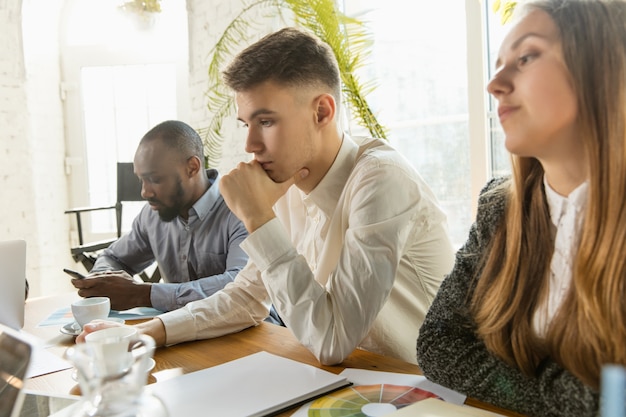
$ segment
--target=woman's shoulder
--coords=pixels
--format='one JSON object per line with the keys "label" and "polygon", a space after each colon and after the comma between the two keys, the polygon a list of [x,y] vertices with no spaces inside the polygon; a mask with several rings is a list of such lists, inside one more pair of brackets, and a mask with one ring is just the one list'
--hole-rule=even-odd
{"label": "woman's shoulder", "polygon": [[501,176],[493,178],[486,183],[480,191],[479,200],[479,204],[485,204],[500,203],[504,204],[511,182],[511,176]]}
{"label": "woman's shoulder", "polygon": [[496,212],[500,213],[503,211],[508,199],[511,180],[511,177],[507,176],[503,177],[497,177],[490,180],[481,190],[478,200],[478,212]]}
{"label": "woman's shoulder", "polygon": [[490,236],[494,233],[497,226],[503,218],[508,199],[511,180],[510,176],[492,178],[483,188],[480,193],[477,210],[476,221],[480,234],[484,237]]}

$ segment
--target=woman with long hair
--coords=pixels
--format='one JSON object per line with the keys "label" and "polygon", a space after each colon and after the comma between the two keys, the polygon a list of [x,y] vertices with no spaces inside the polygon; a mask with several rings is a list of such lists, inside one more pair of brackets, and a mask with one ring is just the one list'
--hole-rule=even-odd
{"label": "woman with long hair", "polygon": [[476,220],[466,244],[458,251],[455,267],[443,283],[421,329],[417,344],[417,359],[427,378],[470,396],[530,416],[570,416],[597,415],[599,404],[598,397],[601,368],[606,364],[626,364],[626,106],[626,2],[614,0],[551,0],[531,2],[518,6],[516,22],[504,40],[488,90],[498,102],[499,120],[506,135],[505,146],[512,155],[512,176],[492,180],[481,193]]}

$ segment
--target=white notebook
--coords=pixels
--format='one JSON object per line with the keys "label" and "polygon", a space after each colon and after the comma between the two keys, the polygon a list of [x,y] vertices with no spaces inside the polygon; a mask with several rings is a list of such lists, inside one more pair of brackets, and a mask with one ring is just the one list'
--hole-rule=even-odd
{"label": "white notebook", "polygon": [[265,352],[260,352],[224,364],[180,376],[147,386],[149,390],[163,401],[171,416],[218,416],[222,417],[265,416],[271,415],[290,407],[295,406],[336,389],[350,385],[346,378],[312,366]]}

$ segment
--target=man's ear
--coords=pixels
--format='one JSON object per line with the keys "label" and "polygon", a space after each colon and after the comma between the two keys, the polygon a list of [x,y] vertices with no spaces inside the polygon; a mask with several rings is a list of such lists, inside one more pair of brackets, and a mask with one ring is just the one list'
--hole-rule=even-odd
{"label": "man's ear", "polygon": [[321,125],[325,125],[331,122],[335,118],[336,110],[336,103],[334,97],[330,94],[325,93],[317,97],[317,107],[316,111],[317,117],[317,123]]}
{"label": "man's ear", "polygon": [[186,167],[186,171],[189,178],[191,178],[195,176],[199,171],[203,170],[203,165],[199,158],[196,156],[192,156],[187,159]]}

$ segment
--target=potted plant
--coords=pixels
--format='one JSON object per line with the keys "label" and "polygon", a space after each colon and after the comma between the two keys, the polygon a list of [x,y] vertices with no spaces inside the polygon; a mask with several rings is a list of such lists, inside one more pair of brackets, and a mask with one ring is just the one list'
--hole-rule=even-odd
{"label": "potted plant", "polygon": [[386,129],[380,125],[364,97],[373,89],[372,83],[362,83],[354,72],[363,64],[372,41],[365,28],[364,23],[357,19],[345,15],[337,8],[334,0],[254,0],[253,2],[244,4],[241,10],[232,21],[228,24],[209,54],[210,62],[208,70],[209,86],[207,93],[208,101],[207,105],[212,118],[208,127],[200,130],[205,138],[205,145],[209,166],[215,166],[219,161],[223,139],[222,124],[224,119],[234,113],[234,96],[223,83],[221,76],[221,70],[234,53],[251,43],[250,29],[259,26],[258,11],[264,11],[262,16],[269,20],[278,17],[284,22],[290,22],[311,32],[330,45],[337,59],[342,79],[342,88],[347,108],[359,125],[367,129],[372,137],[386,138]]}
{"label": "potted plant", "polygon": [[162,11],[161,7],[160,0],[129,0],[120,5],[119,9],[125,12],[131,13],[135,17],[136,21],[135,22],[140,29],[150,29],[155,23],[157,14]]}

